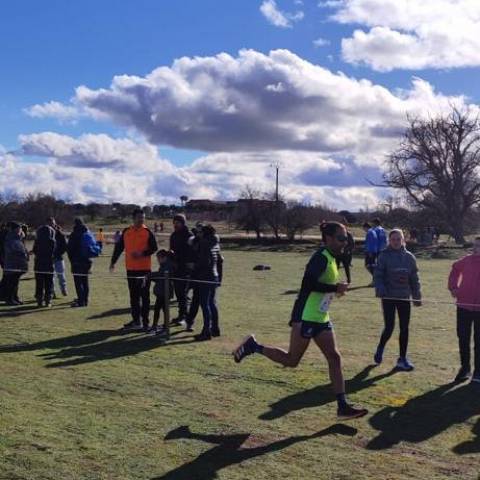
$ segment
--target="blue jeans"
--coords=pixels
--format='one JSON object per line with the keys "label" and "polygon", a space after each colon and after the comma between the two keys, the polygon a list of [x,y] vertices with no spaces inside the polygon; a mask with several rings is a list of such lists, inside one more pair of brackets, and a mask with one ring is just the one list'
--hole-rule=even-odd
{"label": "blue jeans", "polygon": [[[202,311],[204,324],[202,332],[207,334],[219,332],[219,321],[218,310],[216,300],[216,295],[217,285],[199,283],[199,294],[200,304]],[[213,280],[218,282],[218,279]]]}

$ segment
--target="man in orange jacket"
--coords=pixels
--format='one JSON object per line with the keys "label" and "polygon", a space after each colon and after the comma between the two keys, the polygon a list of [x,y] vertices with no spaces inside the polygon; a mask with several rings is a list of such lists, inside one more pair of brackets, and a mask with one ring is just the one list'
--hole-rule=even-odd
{"label": "man in orange jacket", "polygon": [[113,272],[115,264],[122,253],[125,249],[125,259],[128,281],[132,320],[124,325],[124,328],[131,329],[141,329],[143,324],[143,329],[148,331],[149,323],[150,297],[150,282],[143,279],[151,272],[151,255],[155,253],[158,249],[156,240],[154,234],[145,226],[145,213],[140,209],[135,209],[132,214],[133,218],[133,225],[124,230],[119,241],[115,245],[114,252],[111,260],[110,271]]}

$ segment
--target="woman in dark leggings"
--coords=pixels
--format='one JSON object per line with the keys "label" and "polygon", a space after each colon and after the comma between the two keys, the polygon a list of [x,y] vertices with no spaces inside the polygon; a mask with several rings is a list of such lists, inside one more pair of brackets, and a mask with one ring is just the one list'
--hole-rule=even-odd
{"label": "woman in dark leggings", "polygon": [[410,298],[413,298],[413,306],[421,306],[421,293],[415,256],[410,252],[406,250],[403,232],[396,228],[389,233],[389,246],[380,254],[374,274],[374,278],[377,297],[381,297],[384,320],[384,328],[374,358],[376,364],[382,363],[385,346],[392,335],[395,323],[395,313],[398,313],[400,327],[399,346],[400,354],[395,368],[405,371],[412,371],[414,367],[407,357],[410,315],[411,311]]}

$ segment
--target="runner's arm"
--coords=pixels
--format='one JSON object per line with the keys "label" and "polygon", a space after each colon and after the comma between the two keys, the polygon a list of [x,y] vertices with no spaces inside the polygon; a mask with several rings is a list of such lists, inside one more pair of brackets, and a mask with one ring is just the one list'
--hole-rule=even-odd
{"label": "runner's arm", "polygon": [[327,268],[327,260],[325,256],[321,254],[317,254],[312,257],[307,266],[304,277],[303,284],[311,291],[323,293],[333,293],[337,292],[337,285],[332,285],[323,283],[318,281],[318,279]]}

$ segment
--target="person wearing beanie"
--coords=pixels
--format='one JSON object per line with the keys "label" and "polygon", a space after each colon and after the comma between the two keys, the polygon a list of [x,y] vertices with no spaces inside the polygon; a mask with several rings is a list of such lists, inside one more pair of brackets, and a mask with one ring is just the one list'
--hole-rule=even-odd
{"label": "person wearing beanie", "polygon": [[54,255],[56,247],[55,230],[48,225],[43,225],[37,229],[36,236],[32,251],[35,256],[34,265],[36,286],[35,295],[37,304],[40,308],[44,305],[50,308],[53,294],[54,266]]}
{"label": "person wearing beanie", "polygon": [[149,276],[151,272],[152,265],[151,256],[157,251],[158,247],[154,234],[145,224],[145,212],[141,209],[135,209],[132,214],[133,224],[124,230],[119,240],[115,245],[114,251],[111,260],[110,271],[113,272],[116,263],[123,251],[125,251],[125,261],[130,299],[131,312],[132,320],[124,325],[124,329],[129,329],[138,330],[143,328],[145,332],[149,330],[150,292],[150,283]]}
{"label": "person wearing beanie", "polygon": [[189,280],[193,271],[194,261],[190,238],[193,236],[188,228],[185,215],[178,214],[173,217],[173,223],[174,231],[170,237],[170,250],[174,252],[174,263],[176,267],[174,272],[174,276],[183,280],[175,280],[174,283],[175,294],[178,301],[178,317],[171,322],[178,325],[187,320],[188,309],[187,300],[187,294],[189,286]]}

